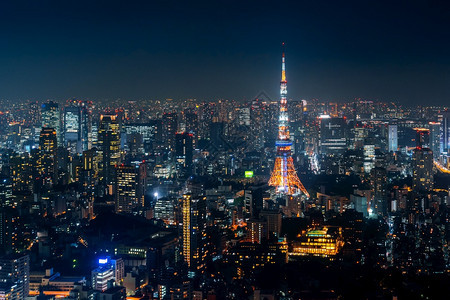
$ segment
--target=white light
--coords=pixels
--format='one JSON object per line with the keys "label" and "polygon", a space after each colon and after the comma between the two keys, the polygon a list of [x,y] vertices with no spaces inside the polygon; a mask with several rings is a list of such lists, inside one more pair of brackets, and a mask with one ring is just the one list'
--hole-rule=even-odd
{"label": "white light", "polygon": [[154,194],[154,197],[158,198],[159,195],[156,191]]}

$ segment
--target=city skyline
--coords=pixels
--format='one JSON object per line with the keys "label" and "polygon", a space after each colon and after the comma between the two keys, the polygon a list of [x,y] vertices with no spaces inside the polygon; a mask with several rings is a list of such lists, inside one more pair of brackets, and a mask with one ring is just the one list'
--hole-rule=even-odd
{"label": "city skyline", "polygon": [[174,1],[88,1],[66,2],[47,0],[30,3],[0,3],[0,225],[0,300],[243,300],[440,299],[450,292],[450,131],[449,82],[450,10],[442,1],[401,2],[273,1],[182,2]]}
{"label": "city skyline", "polygon": [[316,3],[298,2],[281,5],[266,1],[258,2],[212,4],[201,1],[190,4],[181,4],[174,2],[155,3],[135,2],[125,4],[120,2],[62,4],[49,1],[26,5],[2,4],[1,17],[4,48],[0,51],[0,60],[3,66],[0,76],[0,99],[20,100],[102,99],[181,99],[192,98],[208,100],[223,99],[250,100],[263,90],[276,101],[280,43],[286,42],[289,67],[287,72],[291,99],[317,99],[331,101],[348,101],[358,98],[377,101],[397,101],[403,104],[421,104],[424,100],[433,105],[445,105],[450,97],[449,81],[450,63],[447,53],[450,45],[447,29],[450,24],[449,6],[439,1],[407,4],[383,2],[369,5],[350,1],[342,4],[323,1]]}

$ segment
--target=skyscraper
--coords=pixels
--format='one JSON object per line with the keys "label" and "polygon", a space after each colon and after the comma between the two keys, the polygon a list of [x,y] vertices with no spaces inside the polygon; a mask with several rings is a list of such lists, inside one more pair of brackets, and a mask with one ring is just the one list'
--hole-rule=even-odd
{"label": "skyscraper", "polygon": [[52,128],[43,128],[41,131],[39,141],[38,166],[38,170],[43,184],[55,184],[57,180],[57,173],[58,169],[57,162],[57,132]]}
{"label": "skyscraper", "polygon": [[370,180],[372,188],[373,196],[373,202],[371,207],[375,208],[373,212],[378,214],[383,215],[387,213],[387,193],[386,189],[387,185],[387,172],[385,168],[380,167],[376,167],[370,170],[371,180]]}
{"label": "skyscraper", "polygon": [[69,106],[64,108],[64,132],[63,130],[64,145],[69,149],[71,153],[80,153],[81,155],[82,150],[82,146],[81,133],[82,135],[81,111],[80,107],[74,106]]}
{"label": "skyscraper", "polygon": [[429,123],[430,133],[430,148],[433,152],[433,156],[435,159],[439,158],[441,150],[440,148],[441,144],[441,134],[440,130],[442,125],[438,122],[431,122]]}
{"label": "skyscraper", "polygon": [[206,245],[206,197],[200,196],[195,197],[191,194],[184,194],[182,200],[182,206],[183,234],[182,238],[183,246],[183,257],[190,270],[194,272],[200,271],[204,268],[205,258],[207,254]]}
{"label": "skyscraper", "polygon": [[289,127],[289,121],[287,109],[287,83],[285,69],[285,55],[283,50],[282,59],[282,76],[280,86],[280,107],[278,123],[278,138],[276,142],[277,152],[274,168],[269,181],[269,185],[276,187],[277,193],[287,195],[296,194],[301,191],[307,196],[310,196],[299,179],[295,169],[291,152],[292,141],[290,140]]}
{"label": "skyscraper", "polygon": [[24,300],[28,296],[29,292],[30,272],[30,264],[28,255],[20,254],[12,254],[0,258],[0,282],[3,282],[12,286],[12,294],[10,299]]}
{"label": "skyscraper", "polygon": [[347,150],[346,128],[347,124],[344,118],[327,117],[323,117],[320,119],[321,121],[320,139],[321,143],[321,153],[330,155],[337,154],[341,154]]}
{"label": "skyscraper", "polygon": [[193,152],[193,134],[185,132],[183,133],[177,133],[176,136],[175,154],[176,160],[176,166],[179,176],[184,177],[189,176],[192,170]]}
{"label": "skyscraper", "polygon": [[447,111],[442,112],[442,123],[441,121],[442,129],[442,144],[441,151],[443,152],[447,152],[450,148],[450,110],[445,110]]}
{"label": "skyscraper", "polygon": [[163,141],[165,145],[168,149],[173,150],[175,146],[175,135],[178,129],[178,116],[176,112],[171,112],[173,113],[164,113],[162,118],[163,130],[162,132],[163,136]]}
{"label": "skyscraper", "polygon": [[138,192],[138,185],[139,167],[131,166],[120,165],[116,167],[115,194],[115,198],[116,212],[131,212],[135,208],[143,205],[143,199],[140,199]]}
{"label": "skyscraper", "polygon": [[115,166],[119,164],[120,160],[120,137],[119,126],[116,115],[101,115],[98,133],[98,150],[100,158],[100,167],[99,172],[102,183],[105,188],[109,185],[112,185],[114,180],[114,170]]}
{"label": "skyscraper", "polygon": [[398,129],[397,125],[391,124],[389,125],[388,126],[388,151],[391,152],[396,152],[398,148]]}
{"label": "skyscraper", "polygon": [[433,188],[433,182],[434,178],[433,173],[433,152],[428,148],[422,148],[418,147],[413,150],[412,162],[413,176],[413,189],[417,191],[431,191]]}
{"label": "skyscraper", "polygon": [[57,137],[58,142],[60,143],[61,132],[60,127],[60,113],[59,109],[58,104],[52,101],[47,102],[41,105],[41,117],[42,127],[51,128],[52,128],[56,131]]}

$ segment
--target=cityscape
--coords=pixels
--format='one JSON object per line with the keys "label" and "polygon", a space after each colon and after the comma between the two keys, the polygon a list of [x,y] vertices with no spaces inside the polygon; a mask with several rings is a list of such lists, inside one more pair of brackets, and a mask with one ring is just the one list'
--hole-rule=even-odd
{"label": "cityscape", "polygon": [[[147,97],[94,97],[26,96],[17,88],[17,98],[10,95],[11,85],[0,80],[0,248],[0,300],[140,300],[192,299],[197,300],[245,299],[259,300],[418,299],[447,299],[450,291],[450,103],[445,92],[440,100],[424,99],[419,102],[397,97],[303,97],[297,80],[306,76],[298,67],[299,54],[293,35],[269,47],[275,50],[259,62],[266,65],[272,82],[271,87],[259,85],[253,96],[243,95],[236,99],[224,97],[154,97],[150,90]],[[200,78],[204,85],[209,78]]]}

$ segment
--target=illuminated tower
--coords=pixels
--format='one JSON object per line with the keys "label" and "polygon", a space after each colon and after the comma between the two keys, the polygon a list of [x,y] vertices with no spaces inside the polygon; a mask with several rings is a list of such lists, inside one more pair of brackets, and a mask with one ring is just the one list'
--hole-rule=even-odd
{"label": "illuminated tower", "polygon": [[288,126],[289,121],[287,109],[287,83],[285,69],[285,55],[283,50],[282,59],[282,77],[280,85],[280,107],[278,125],[278,138],[276,142],[277,152],[274,168],[268,185],[276,187],[279,194],[291,195],[299,193],[300,191],[308,197],[310,196],[299,179],[294,166],[293,159],[291,155],[291,148],[292,142],[290,139],[289,127]]}

